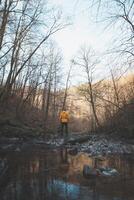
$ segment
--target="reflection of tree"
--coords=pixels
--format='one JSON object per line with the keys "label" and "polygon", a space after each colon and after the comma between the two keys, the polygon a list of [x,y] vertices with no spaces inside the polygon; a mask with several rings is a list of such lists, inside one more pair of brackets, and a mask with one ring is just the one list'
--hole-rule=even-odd
{"label": "reflection of tree", "polygon": [[[46,173],[39,173],[39,177],[37,178],[39,178],[38,187],[38,194],[37,194],[39,199],[41,200],[43,199],[47,199],[47,190],[46,190],[48,183],[48,177],[49,179],[48,175],[50,174]],[[43,155],[43,159],[41,155],[40,159],[40,172],[42,172],[42,170],[48,167],[48,156],[46,153],[44,157]]]}
{"label": "reflection of tree", "polygon": [[93,200],[96,200],[100,198],[98,198],[99,196],[96,185],[96,178],[93,178],[90,183],[90,186],[93,192],[92,195],[93,193]]}
{"label": "reflection of tree", "polygon": [[87,190],[83,191],[83,187],[82,183],[79,187],[79,196],[80,198],[78,199],[83,199],[84,196],[84,200],[85,199],[100,200],[100,195],[98,190],[97,183],[98,180],[96,178],[92,178],[88,180],[88,185]]}
{"label": "reflection of tree", "polygon": [[60,152],[61,163],[68,163],[68,157],[67,148],[62,148],[61,147]]}

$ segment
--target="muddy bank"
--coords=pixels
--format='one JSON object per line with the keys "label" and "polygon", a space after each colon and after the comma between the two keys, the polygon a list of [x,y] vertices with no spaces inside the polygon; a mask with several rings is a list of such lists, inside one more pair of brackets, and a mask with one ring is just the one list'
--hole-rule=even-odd
{"label": "muddy bank", "polygon": [[26,124],[24,124],[20,122],[15,119],[10,119],[6,118],[8,119],[0,119],[0,137],[15,138],[13,137],[22,138],[26,138],[39,137],[37,136],[42,135],[44,134],[44,130],[40,127],[34,128]]}

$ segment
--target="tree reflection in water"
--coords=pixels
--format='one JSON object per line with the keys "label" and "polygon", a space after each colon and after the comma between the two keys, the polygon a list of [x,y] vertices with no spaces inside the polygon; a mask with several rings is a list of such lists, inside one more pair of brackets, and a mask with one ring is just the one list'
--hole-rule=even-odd
{"label": "tree reflection in water", "polygon": [[[9,172],[6,184],[1,188],[0,195],[0,200],[63,200],[65,199],[74,200],[134,200],[134,193],[133,189],[134,185],[134,161],[127,157],[121,157],[117,156],[109,157],[105,159],[101,162],[97,161],[93,158],[89,158],[87,154],[79,154],[75,156],[68,155],[68,148],[63,148],[58,150],[53,150],[45,152],[28,153],[17,153],[19,154],[12,153],[6,156],[9,164]],[[114,167],[123,175],[120,180],[115,178],[111,179],[105,179],[97,178],[87,179],[83,178],[82,173],[82,169],[85,163],[94,166],[96,165],[103,166],[109,165],[110,167]]]}

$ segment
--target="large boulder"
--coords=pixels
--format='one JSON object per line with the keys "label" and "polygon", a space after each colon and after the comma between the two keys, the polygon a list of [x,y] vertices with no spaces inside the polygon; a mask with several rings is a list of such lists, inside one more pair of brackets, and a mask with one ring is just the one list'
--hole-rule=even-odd
{"label": "large boulder", "polygon": [[107,177],[118,176],[119,174],[119,172],[115,169],[107,167],[95,168],[92,167],[87,165],[84,165],[83,170],[83,175],[85,178],[98,177],[98,176]]}
{"label": "large boulder", "polygon": [[118,176],[119,174],[119,173],[116,169],[107,167],[101,167],[103,168],[99,168],[99,169],[101,176]]}
{"label": "large boulder", "polygon": [[99,170],[87,165],[84,165],[83,170],[83,176],[86,178],[95,177],[99,176]]}

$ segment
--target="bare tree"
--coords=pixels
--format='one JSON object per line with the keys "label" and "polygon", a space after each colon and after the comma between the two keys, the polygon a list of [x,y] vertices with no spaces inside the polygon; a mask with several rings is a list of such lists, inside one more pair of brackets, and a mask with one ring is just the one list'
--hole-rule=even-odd
{"label": "bare tree", "polygon": [[[89,0],[89,3],[93,2],[92,3],[93,9],[96,9],[96,7],[98,8],[97,11],[98,21],[107,21],[107,26],[111,26],[116,24],[116,35],[115,33],[116,43],[112,51],[113,53],[113,50],[123,55],[123,54],[127,55],[128,58],[130,62],[133,60],[134,52],[134,47],[133,49],[134,43],[134,1],[132,0],[110,0],[112,1],[106,0]],[[131,57],[132,59],[132,60],[130,59]]]}
{"label": "bare tree", "polygon": [[[32,36],[33,28],[37,28],[37,23],[38,19],[41,14],[41,5],[42,5],[40,0],[36,2],[31,3],[27,0],[28,1],[22,1],[21,4],[22,6],[19,5],[19,10],[16,5],[13,9],[17,8],[17,9],[12,11],[11,14],[13,15],[14,19],[13,23],[11,25],[12,35],[13,35],[11,43],[12,43],[10,57],[8,56],[9,63],[7,69],[8,67],[8,74],[3,88],[0,93],[0,96],[1,102],[5,100],[3,99],[8,99],[7,97],[11,94],[12,88],[20,74],[27,65],[30,59],[32,59],[34,55],[38,52],[39,48],[49,39],[49,37],[58,31],[66,26],[66,24],[62,24],[61,22],[61,18],[59,14],[57,14],[57,17],[54,13],[53,19],[51,16],[51,21],[47,22],[49,23],[48,27],[45,23],[45,27],[47,27],[45,33],[45,37],[44,35],[40,41],[38,38],[39,35],[37,35],[37,39],[33,44],[32,40]],[[29,51],[29,48],[33,50]],[[1,30],[5,30],[5,28]],[[30,10],[33,9],[32,11]]]}
{"label": "bare tree", "polygon": [[48,55],[46,60],[48,67],[47,81],[44,85],[42,100],[43,100],[42,102],[43,120],[43,122],[46,128],[46,124],[48,124],[48,119],[52,122],[54,130],[56,126],[57,111],[58,113],[57,103],[58,85],[58,81],[60,74],[60,65],[62,58],[60,54],[53,45],[50,45],[50,51]]}
{"label": "bare tree", "polygon": [[86,100],[90,103],[92,110],[96,125],[99,127],[100,127],[99,119],[98,118],[96,108],[96,95],[95,91],[93,87],[93,76],[95,69],[96,66],[98,62],[92,49],[90,48],[82,48],[80,52],[80,56],[74,61],[75,64],[82,67],[84,70],[86,74],[87,78],[87,85],[88,86],[79,88],[81,94],[85,96]]}
{"label": "bare tree", "polygon": [[67,98],[68,94],[69,84],[71,74],[72,68],[73,67],[72,62],[69,68],[69,70],[67,76],[65,88],[63,100],[62,110],[63,109],[66,107]]}

